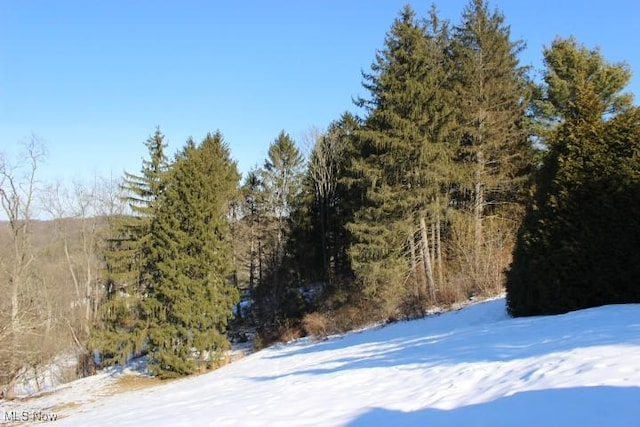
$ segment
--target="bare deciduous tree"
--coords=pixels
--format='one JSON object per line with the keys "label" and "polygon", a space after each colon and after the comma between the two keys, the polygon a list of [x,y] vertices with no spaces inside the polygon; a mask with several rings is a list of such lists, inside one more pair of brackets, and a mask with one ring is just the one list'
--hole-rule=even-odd
{"label": "bare deciduous tree", "polygon": [[0,381],[4,398],[13,398],[15,383],[26,367],[40,359],[42,355],[31,347],[32,338],[37,338],[46,331],[48,324],[45,312],[37,306],[38,296],[37,280],[33,272],[35,257],[31,240],[31,228],[33,220],[33,207],[37,189],[36,172],[45,154],[44,147],[37,137],[33,136],[23,144],[24,152],[20,155],[21,160],[13,162],[4,155],[0,159],[0,204],[8,222],[4,226],[3,240],[8,239],[1,245],[5,250],[0,258],[0,274],[4,277],[0,283],[2,294],[10,296],[0,302],[0,338],[4,344],[0,350]]}

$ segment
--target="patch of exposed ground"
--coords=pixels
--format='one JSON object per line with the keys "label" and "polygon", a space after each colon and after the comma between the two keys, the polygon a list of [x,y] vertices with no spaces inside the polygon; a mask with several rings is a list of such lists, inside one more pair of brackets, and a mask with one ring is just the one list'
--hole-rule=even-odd
{"label": "patch of exposed ground", "polygon": [[119,377],[105,389],[106,394],[115,394],[135,390],[145,389],[146,388],[155,386],[163,383],[163,381],[155,377],[131,374],[129,375],[123,375]]}

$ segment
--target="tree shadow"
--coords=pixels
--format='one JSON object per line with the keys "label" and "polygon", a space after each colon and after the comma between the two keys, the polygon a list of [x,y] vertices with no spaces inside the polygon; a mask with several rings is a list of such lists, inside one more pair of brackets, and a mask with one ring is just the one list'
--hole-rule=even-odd
{"label": "tree shadow", "polygon": [[504,314],[504,300],[495,300],[468,308],[476,311],[462,315],[463,311],[443,314],[437,317],[408,322],[401,322],[361,333],[354,333],[317,343],[294,344],[287,348],[280,347],[276,355],[266,355],[266,359],[301,358],[313,354],[322,358],[321,353],[326,353],[325,361],[315,365],[313,369],[292,370],[275,376],[263,376],[250,378],[256,381],[266,381],[296,375],[319,375],[357,369],[409,365],[407,369],[423,369],[431,366],[481,362],[507,362],[588,347],[624,344],[640,345],[640,321],[632,323],[627,320],[638,317],[639,305],[610,306],[570,313],[564,315],[521,318],[511,318]]}
{"label": "tree shadow", "polygon": [[639,426],[637,406],[640,401],[640,387],[623,387],[597,386],[539,390],[522,392],[500,398],[493,401],[470,405],[448,410],[428,408],[410,412],[405,412],[383,408],[372,408],[360,415],[349,423],[348,427],[383,426],[439,426],[510,427],[516,425],[538,425],[548,427],[564,427],[575,425],[583,427],[594,426]]}

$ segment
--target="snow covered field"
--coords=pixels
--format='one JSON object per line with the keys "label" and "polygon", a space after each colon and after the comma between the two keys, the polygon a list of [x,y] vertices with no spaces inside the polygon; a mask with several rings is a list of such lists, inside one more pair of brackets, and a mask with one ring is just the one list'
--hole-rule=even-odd
{"label": "snow covered field", "polygon": [[253,354],[213,372],[144,389],[114,394],[106,390],[117,375],[106,372],[74,383],[57,392],[36,399],[0,403],[0,422],[12,423],[6,415],[35,417],[38,413],[59,417],[59,426],[156,426],[160,425],[183,426],[208,425],[215,426],[492,426],[640,426],[640,305],[607,306],[558,316],[512,319],[505,314],[504,299],[496,299],[453,312],[409,322],[403,322],[315,342],[304,340],[285,345],[278,345]]}

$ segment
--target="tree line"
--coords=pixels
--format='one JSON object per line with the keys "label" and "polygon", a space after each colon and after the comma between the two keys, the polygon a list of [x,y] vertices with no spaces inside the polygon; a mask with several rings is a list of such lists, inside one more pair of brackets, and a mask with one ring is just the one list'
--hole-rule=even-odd
{"label": "tree line", "polygon": [[[255,327],[261,343],[308,334],[339,332],[373,321],[421,316],[429,307],[507,291],[507,307],[512,315],[551,314],[606,303],[640,301],[640,290],[633,282],[638,265],[639,244],[640,112],[624,89],[631,76],[626,64],[608,64],[599,51],[586,48],[573,39],[556,39],[544,52],[543,81],[535,81],[517,58],[525,43],[512,39],[504,15],[483,0],[470,0],[456,24],[440,18],[435,6],[422,18],[406,5],[393,22],[362,83],[367,95],[354,101],[361,115],[345,112],[322,131],[310,132],[308,154],[284,130],[271,142],[265,162],[242,177],[219,130],[198,142],[190,139],[172,159],[167,158],[165,137],[158,128],[145,143],[149,153],[138,174],[126,173],[119,191],[123,207],[86,221],[101,232],[82,244],[92,267],[83,269],[85,276],[71,275],[77,292],[75,301],[85,301],[83,326],[70,328],[86,359],[97,351],[102,365],[119,364],[146,353],[152,372],[166,378],[202,371],[221,363],[230,328]],[[3,269],[11,289],[25,285],[32,259],[20,252],[27,244],[29,217],[18,213],[8,227],[16,250]],[[3,302],[9,307],[5,330],[18,341],[23,304],[19,294]],[[9,358],[5,385],[23,369],[15,357]],[[4,210],[13,213],[6,188],[13,175],[3,173]],[[70,259],[64,238],[61,250]]]}

